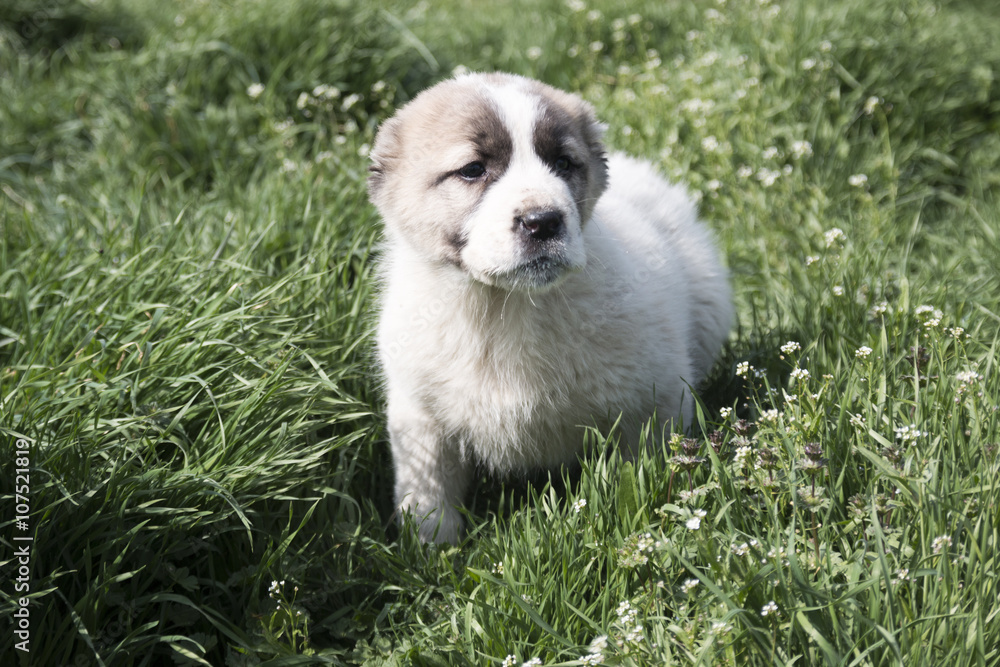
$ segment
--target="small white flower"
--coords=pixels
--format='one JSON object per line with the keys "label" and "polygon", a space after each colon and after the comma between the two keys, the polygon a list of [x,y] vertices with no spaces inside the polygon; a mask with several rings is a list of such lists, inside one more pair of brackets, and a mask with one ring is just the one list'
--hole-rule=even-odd
{"label": "small white flower", "polygon": [[522,662],[522,667],[535,667],[543,664],[541,658],[535,657],[523,663]]}
{"label": "small white flower", "polygon": [[247,95],[254,100],[258,99],[264,92],[265,88],[262,84],[258,83],[252,83],[246,90]]}
{"label": "small white flower", "polygon": [[703,510],[694,510],[693,515],[686,521],[685,526],[690,530],[695,531],[699,529],[701,525],[701,521],[707,514],[707,512]]}
{"label": "small white flower", "polygon": [[844,292],[844,286],[836,285],[832,287],[832,292],[835,296],[839,297],[843,296]]}
{"label": "small white flower", "polygon": [[830,248],[836,245],[842,245],[846,240],[846,235],[842,229],[838,228],[833,228],[824,232],[824,239],[826,247]]}
{"label": "small white flower", "polygon": [[[313,97],[331,100],[339,97],[340,93],[339,88],[325,84],[320,84],[313,89],[312,93]],[[385,83],[382,80],[372,86],[372,90],[376,92],[380,91],[385,87]]]}
{"label": "small white flower", "polygon": [[760,421],[775,424],[780,420],[780,412],[776,409],[772,408],[764,411],[760,416]]}
{"label": "small white flower", "polygon": [[810,255],[805,258],[805,263],[806,267],[812,266],[814,264],[820,261],[819,257],[814,255]]}
{"label": "small white flower", "polygon": [[772,600],[763,606],[760,613],[762,617],[766,617],[770,615],[777,614],[779,610],[775,602]]}
{"label": "small white flower", "polygon": [[810,142],[803,140],[793,141],[790,147],[793,158],[798,159],[805,157],[811,156],[813,153],[812,147]]}
{"label": "small white flower", "polygon": [[978,382],[983,378],[980,374],[972,370],[964,370],[956,374],[956,380],[963,385],[970,385]]}
{"label": "small white flower", "polygon": [[567,0],[566,5],[571,11],[576,12],[580,12],[585,11],[586,7],[585,3],[581,0]]}
{"label": "small white flower", "polygon": [[926,437],[930,434],[926,431],[921,431],[917,425],[908,425],[904,426],[893,428],[897,438],[903,442],[913,442],[917,440],[921,437]]}
{"label": "small white flower", "polygon": [[816,59],[810,58],[806,58],[801,61],[800,66],[803,70],[811,70],[816,67],[817,63]]}
{"label": "small white flower", "polygon": [[882,101],[880,97],[874,96],[870,96],[866,101],[864,107],[864,113],[867,115],[872,115],[877,107]]}
{"label": "small white flower", "polygon": [[734,461],[737,465],[737,467],[741,468],[745,466],[747,460],[752,453],[752,447],[748,444],[737,447],[734,453]]}
{"label": "small white flower", "polygon": [[589,48],[591,52],[597,53],[603,50],[604,46],[603,42],[599,41],[595,41],[590,43]]}
{"label": "small white flower", "polygon": [[872,319],[876,319],[882,316],[888,312],[889,306],[888,301],[883,301],[870,308],[869,315]]}
{"label": "small white flower", "polygon": [[608,646],[608,638],[605,634],[597,637],[589,644],[589,653],[598,653],[607,650]]}
{"label": "small white flower", "polygon": [[702,139],[701,144],[703,150],[707,152],[714,152],[718,150],[720,145],[719,142],[715,136],[709,136]]}
{"label": "small white flower", "polygon": [[502,663],[502,667],[514,667],[517,663],[517,657],[513,655],[509,655],[505,657]]}
{"label": "small white flower", "polygon": [[863,174],[855,174],[848,177],[848,182],[851,186],[856,187],[863,187],[868,181],[867,175]]}
{"label": "small white flower", "polygon": [[763,159],[774,159],[780,156],[780,153],[777,147],[772,146],[765,149],[763,153]]}
{"label": "small white flower", "polygon": [[541,47],[536,46],[532,46],[527,49],[526,55],[529,60],[536,60],[540,58],[543,52]]}
{"label": "small white flower", "polygon": [[573,504],[573,508],[575,513],[579,513],[586,507],[587,503],[587,499],[579,499]]}
{"label": "small white flower", "polygon": [[358,102],[362,99],[361,96],[355,93],[353,93],[344,98],[341,107],[343,111],[347,111]]}
{"label": "small white flower", "polygon": [[782,353],[787,354],[791,354],[800,350],[801,350],[801,346],[798,342],[794,341],[788,341],[780,347]]}
{"label": "small white flower", "polygon": [[711,192],[715,192],[719,190],[722,186],[722,182],[716,179],[712,179],[705,184],[706,189]]}
{"label": "small white flower", "polygon": [[935,554],[938,554],[952,546],[952,538],[947,535],[942,535],[935,538],[932,543],[932,548]]}
{"label": "small white flower", "polygon": [[850,419],[850,424],[858,428],[865,428],[866,424],[864,416],[860,414],[853,414]]}
{"label": "small white flower", "polygon": [[769,187],[775,184],[777,180],[781,175],[780,170],[773,170],[765,168],[762,168],[756,172],[756,179],[765,187]]}
{"label": "small white flower", "polygon": [[682,589],[685,594],[690,594],[698,585],[700,583],[698,579],[692,578],[688,578],[682,585]]}
{"label": "small white flower", "polygon": [[857,358],[867,358],[871,355],[873,351],[870,347],[866,346],[862,346],[857,349],[855,354]]}
{"label": "small white flower", "polygon": [[724,420],[728,419],[732,413],[732,408],[728,407],[724,407],[719,410],[720,417]]}
{"label": "small white flower", "polygon": [[790,376],[792,380],[799,382],[803,382],[809,379],[811,373],[806,369],[800,368],[796,368],[791,371]]}
{"label": "small white flower", "polygon": [[742,361],[737,364],[736,369],[736,375],[744,378],[748,377],[751,367],[748,361]]}
{"label": "small white flower", "polygon": [[601,19],[602,13],[598,10],[592,10],[587,13],[587,19],[592,22],[595,22]]}
{"label": "small white flower", "polygon": [[309,94],[303,91],[298,97],[296,102],[296,106],[299,110],[303,110],[309,104],[311,99]]}
{"label": "small white flower", "polygon": [[754,173],[752,168],[746,165],[741,165],[736,172],[738,177],[744,179],[751,177]]}

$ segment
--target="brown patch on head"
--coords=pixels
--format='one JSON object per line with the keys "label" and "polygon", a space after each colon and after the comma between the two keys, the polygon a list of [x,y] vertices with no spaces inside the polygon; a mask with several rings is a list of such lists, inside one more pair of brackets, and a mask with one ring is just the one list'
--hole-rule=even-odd
{"label": "brown patch on head", "polygon": [[607,186],[606,150],[603,141],[604,126],[597,120],[593,107],[580,97],[532,79],[510,74],[494,73],[482,77],[495,86],[514,86],[536,99],[538,110],[534,123],[533,137],[534,151],[550,167],[563,155],[570,157],[574,163],[574,169],[567,179],[574,194],[583,221],[589,219],[597,200]]}
{"label": "brown patch on head", "polygon": [[[393,225],[398,225],[407,237],[416,241],[434,257],[457,264],[465,242],[461,232],[462,222],[472,212],[486,188],[507,170],[513,151],[512,140],[496,108],[474,79],[458,79],[443,82],[421,93],[379,129],[371,155],[372,162],[368,184],[371,199],[382,214],[390,234],[394,232]],[[472,162],[482,163],[488,175],[477,184],[459,183],[458,170]]]}

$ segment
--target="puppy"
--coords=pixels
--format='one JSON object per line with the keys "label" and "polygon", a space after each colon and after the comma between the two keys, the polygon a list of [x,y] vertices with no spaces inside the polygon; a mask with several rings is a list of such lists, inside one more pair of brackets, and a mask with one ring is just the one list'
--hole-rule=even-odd
{"label": "puppy", "polygon": [[698,223],[693,203],[681,188],[662,181],[650,164],[618,154],[607,155],[592,107],[577,97],[528,78],[499,73],[461,75],[424,91],[380,127],[371,155],[369,194],[385,222],[377,348],[386,386],[388,429],[395,466],[396,507],[414,516],[423,541],[457,541],[462,523],[459,511],[478,463],[499,474],[555,466],[577,460],[586,426],[607,428],[620,418],[626,439],[653,415],[691,425],[693,401],[689,391],[705,377],[731,326],[731,302],[727,276],[707,230]]}

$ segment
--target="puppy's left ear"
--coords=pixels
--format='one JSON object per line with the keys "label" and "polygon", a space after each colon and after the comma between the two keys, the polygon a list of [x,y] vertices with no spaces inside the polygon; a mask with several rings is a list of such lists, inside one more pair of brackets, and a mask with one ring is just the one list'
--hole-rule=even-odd
{"label": "puppy's left ear", "polygon": [[398,159],[401,148],[400,129],[401,122],[395,116],[383,122],[377,132],[373,147],[369,154],[371,162],[367,184],[370,198],[376,202],[386,180],[388,172],[392,169]]}

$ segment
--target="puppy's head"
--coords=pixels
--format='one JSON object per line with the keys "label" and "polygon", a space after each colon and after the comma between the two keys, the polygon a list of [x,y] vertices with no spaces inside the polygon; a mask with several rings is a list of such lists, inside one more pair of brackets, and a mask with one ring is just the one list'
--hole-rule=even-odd
{"label": "puppy's head", "polygon": [[570,272],[582,268],[587,257],[581,232],[608,180],[601,127],[591,107],[580,98],[529,79],[507,74],[472,74],[445,81],[421,93],[380,128],[373,147],[369,193],[384,219],[388,238],[407,243],[430,260],[456,266],[477,281],[509,290],[539,289],[553,285]]}

